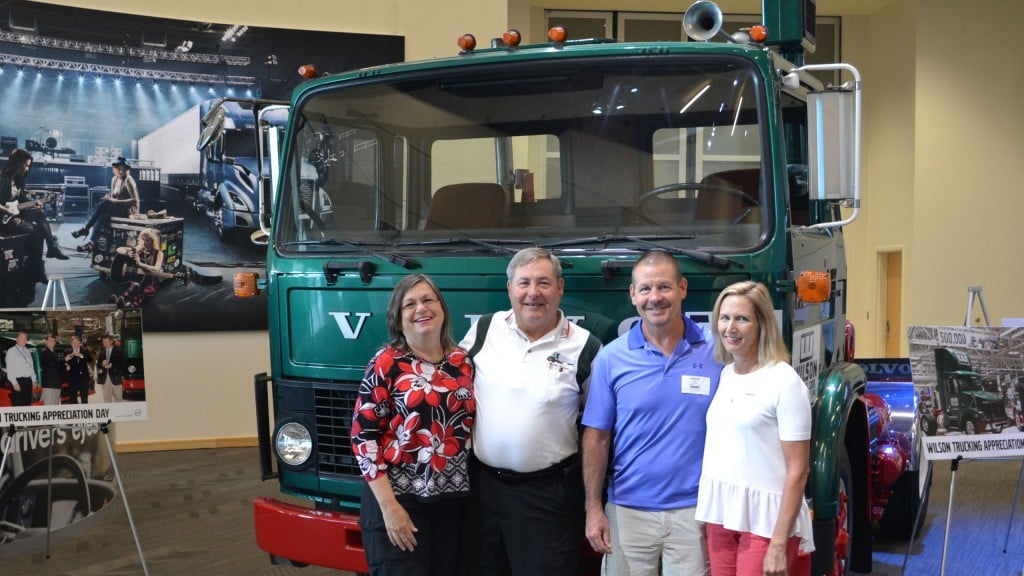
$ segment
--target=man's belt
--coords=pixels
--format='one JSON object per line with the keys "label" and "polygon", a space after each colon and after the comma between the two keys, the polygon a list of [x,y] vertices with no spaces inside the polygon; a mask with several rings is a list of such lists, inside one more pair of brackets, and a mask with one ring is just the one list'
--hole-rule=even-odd
{"label": "man's belt", "polygon": [[579,460],[578,452],[549,467],[534,471],[528,472],[520,472],[512,470],[490,466],[478,460],[481,469],[502,480],[511,481],[523,481],[540,479],[549,477],[562,472],[578,464]]}

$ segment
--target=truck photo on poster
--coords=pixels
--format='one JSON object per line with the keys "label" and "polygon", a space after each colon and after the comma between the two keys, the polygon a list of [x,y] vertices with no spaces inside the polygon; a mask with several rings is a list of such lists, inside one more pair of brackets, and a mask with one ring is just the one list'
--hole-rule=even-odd
{"label": "truck photo on poster", "polygon": [[917,411],[924,434],[925,454],[928,459],[991,458],[1024,455],[1024,361],[1021,356],[1024,351],[1024,328],[933,326],[911,326],[908,331],[913,379],[921,399]]}
{"label": "truck photo on poster", "polygon": [[[147,330],[237,330],[266,328],[266,298],[236,299],[231,281],[236,272],[263,269],[267,247],[251,239],[259,229],[260,184],[270,178],[258,140],[257,113],[269,104],[286,99],[299,81],[298,66],[309,63],[333,73],[402,60],[405,40],[391,36],[271,29],[234,24],[158,19],[15,0],[0,5],[0,103],[0,166],[7,176],[0,179],[0,203],[23,214],[5,213],[0,229],[0,307],[28,307],[41,304],[48,275],[63,276],[72,306],[108,304],[146,309]],[[36,237],[15,221],[41,222],[54,236],[39,257]],[[287,123],[286,107],[264,120],[279,127]]]}

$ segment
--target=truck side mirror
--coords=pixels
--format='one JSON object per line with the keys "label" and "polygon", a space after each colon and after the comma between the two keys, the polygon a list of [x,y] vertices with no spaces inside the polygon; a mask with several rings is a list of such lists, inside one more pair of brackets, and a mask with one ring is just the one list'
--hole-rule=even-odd
{"label": "truck side mirror", "polygon": [[209,112],[204,116],[203,121],[204,127],[200,135],[196,145],[197,150],[203,150],[221,135],[224,127],[225,113],[223,108],[218,106]]}
{"label": "truck side mirror", "polygon": [[805,65],[793,70],[803,72],[845,70],[853,76],[853,81],[841,86],[808,93],[808,98],[809,196],[811,200],[832,201],[853,208],[853,213],[845,220],[815,224],[809,228],[838,228],[853,222],[858,215],[860,206],[861,88],[861,77],[857,69],[847,63]]}
{"label": "truck side mirror", "polygon": [[857,167],[852,144],[854,129],[853,92],[842,90],[821,91],[808,94],[808,123],[810,159],[808,181],[811,200],[852,200],[855,196],[856,181],[853,174]]}

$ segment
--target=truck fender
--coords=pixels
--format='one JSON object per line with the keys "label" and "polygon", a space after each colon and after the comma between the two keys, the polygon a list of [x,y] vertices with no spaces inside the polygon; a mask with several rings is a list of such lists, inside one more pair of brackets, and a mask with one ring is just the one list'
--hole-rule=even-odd
{"label": "truck fender", "polygon": [[[818,401],[812,409],[814,414],[814,428],[812,432],[811,450],[812,458],[810,491],[816,518],[831,518],[837,514],[839,506],[835,489],[839,475],[840,448],[844,443],[855,402],[859,402],[857,396],[866,388],[866,377],[862,367],[851,363],[837,363],[822,373],[819,379]],[[851,459],[859,457],[859,454],[851,454]],[[867,432],[865,424],[864,437]]]}
{"label": "truck fender", "polygon": [[[847,565],[858,571],[870,571],[871,560],[869,463],[868,427],[866,407],[859,397],[866,387],[866,375],[861,367],[852,363],[840,362],[829,367],[819,376],[817,401],[812,408],[814,424],[811,441],[812,464],[808,481],[815,528],[815,551],[812,557],[812,574],[830,574],[835,563],[837,550],[845,557]],[[835,535],[837,529],[846,530],[846,526],[837,526],[841,506],[838,487],[841,474],[840,468],[845,455],[849,458],[849,485],[847,489],[850,501],[844,509],[851,520],[848,549],[843,543],[837,544]]]}

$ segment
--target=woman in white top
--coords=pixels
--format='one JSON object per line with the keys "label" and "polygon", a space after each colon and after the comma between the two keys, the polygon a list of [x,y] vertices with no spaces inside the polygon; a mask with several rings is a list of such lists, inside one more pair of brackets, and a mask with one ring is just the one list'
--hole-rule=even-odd
{"label": "woman in white top", "polygon": [[810,514],[803,495],[809,468],[809,442],[811,431],[811,411],[805,384],[788,362],[789,356],[765,285],[748,281],[730,285],[719,296],[713,311],[716,358],[725,365],[717,392],[707,412],[707,435],[695,518],[706,523],[706,534],[712,576],[782,576],[793,573],[793,564],[799,550],[814,551]]}

